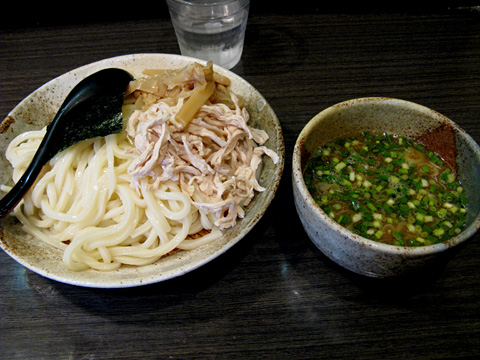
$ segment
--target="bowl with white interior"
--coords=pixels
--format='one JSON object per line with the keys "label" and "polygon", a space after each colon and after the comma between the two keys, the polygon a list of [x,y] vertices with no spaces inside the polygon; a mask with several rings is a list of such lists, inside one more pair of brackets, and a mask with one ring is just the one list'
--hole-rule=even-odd
{"label": "bowl with white interior", "polygon": [[[180,251],[164,257],[152,264],[141,266],[123,266],[119,269],[111,271],[101,271],[93,269],[74,271],[64,265],[62,252],[26,233],[21,222],[12,214],[0,221],[0,248],[16,261],[33,272],[53,280],[73,285],[96,288],[119,288],[139,286],[156,283],[180,276],[197,269],[223,254],[246,236],[261,219],[274,197],[279,185],[283,170],[284,160],[284,144],[282,130],[276,114],[267,101],[252,85],[239,76],[214,64],[215,72],[230,79],[230,90],[242,98],[250,115],[249,123],[252,127],[265,130],[269,138],[265,145],[277,153],[280,160],[275,163],[265,160],[258,178],[259,183],[265,186],[265,191],[257,194],[245,209],[245,217],[239,220],[235,226],[224,231],[220,239],[187,251]],[[105,68],[120,68],[129,72],[136,78],[143,76],[145,70],[154,69],[177,70],[195,62],[206,64],[203,60],[172,54],[155,54],[129,54],[101,60],[71,70],[51,80],[37,89],[15,107],[2,122],[0,129],[0,154],[4,154],[6,148],[12,139],[20,133],[43,128],[53,117],[66,96],[77,83],[90,74]],[[12,168],[4,156],[0,156],[1,171],[0,171],[1,184],[11,184]]]}

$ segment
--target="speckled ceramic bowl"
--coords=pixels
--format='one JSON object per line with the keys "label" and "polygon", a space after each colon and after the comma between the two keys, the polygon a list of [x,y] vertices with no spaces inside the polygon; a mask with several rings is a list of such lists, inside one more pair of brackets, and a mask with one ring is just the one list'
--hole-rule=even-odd
{"label": "speckled ceramic bowl", "polygon": [[[340,103],[326,109],[314,117],[301,132],[295,144],[292,162],[292,175],[295,207],[306,232],[314,244],[328,257],[343,267],[356,273],[372,277],[388,278],[406,275],[417,272],[446,258],[452,249],[463,243],[477,231],[480,225],[480,148],[474,140],[453,122],[444,116],[423,106],[402,100],[386,98],[361,98]],[[467,226],[463,232],[444,243],[422,247],[407,247],[388,245],[369,240],[350,232],[328,217],[314,201],[308,191],[303,179],[303,170],[312,153],[320,146],[335,138],[355,135],[362,131],[384,132],[407,136],[415,139],[447,123],[452,125],[456,150],[456,161],[460,178],[466,190],[469,207]]]}
{"label": "speckled ceramic bowl", "polygon": [[[115,271],[105,272],[90,270],[77,272],[67,269],[62,260],[62,253],[35,239],[25,233],[15,216],[11,215],[0,221],[0,247],[15,260],[36,273],[61,282],[80,286],[100,288],[117,288],[137,286],[159,282],[179,276],[194,270],[221,255],[246,236],[249,231],[256,225],[267,209],[277,190],[283,171],[285,150],[282,130],[276,115],[264,97],[249,83],[237,75],[220,67],[214,66],[215,71],[230,78],[232,91],[242,97],[250,114],[249,124],[256,128],[264,129],[270,135],[266,146],[276,151],[280,159],[277,165],[270,161],[265,161],[259,181],[267,190],[257,194],[246,210],[246,216],[238,222],[236,226],[226,231],[221,239],[189,251],[181,251],[161,259],[154,264],[138,267],[125,266]],[[114,67],[125,69],[135,77],[140,77],[144,69],[178,69],[195,61],[205,63],[204,61],[183,56],[167,54],[132,54],[102,60],[70,71],[50,81],[35,91],[13,109],[0,126],[0,179],[2,184],[11,182],[11,166],[3,155],[8,144],[16,135],[24,131],[42,127],[51,120],[65,97],[76,84],[85,77],[103,68]]]}

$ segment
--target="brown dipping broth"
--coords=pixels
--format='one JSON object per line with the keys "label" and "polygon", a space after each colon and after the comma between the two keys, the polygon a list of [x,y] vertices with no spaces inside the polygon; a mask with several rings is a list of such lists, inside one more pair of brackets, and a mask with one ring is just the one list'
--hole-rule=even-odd
{"label": "brown dipping broth", "polygon": [[304,174],[304,180],[312,196],[327,215],[349,230],[368,239],[388,244],[402,246],[423,246],[443,242],[460,233],[464,227],[467,216],[467,202],[464,190],[456,175],[442,160],[439,156],[422,145],[408,138],[387,134],[376,135],[368,132],[364,132],[357,136],[333,141],[317,149],[307,164]]}

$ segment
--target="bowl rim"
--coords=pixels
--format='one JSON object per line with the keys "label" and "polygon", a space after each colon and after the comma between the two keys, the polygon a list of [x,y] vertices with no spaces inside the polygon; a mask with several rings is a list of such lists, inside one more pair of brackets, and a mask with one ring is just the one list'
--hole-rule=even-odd
{"label": "bowl rim", "polygon": [[342,226],[328,216],[314,200],[307,188],[304,181],[301,166],[301,144],[306,138],[323,120],[328,115],[333,113],[339,109],[359,104],[370,103],[389,103],[398,105],[422,112],[431,116],[444,119],[457,129],[466,142],[480,154],[480,147],[475,140],[452,120],[432,109],[414,102],[395,98],[385,97],[363,97],[343,101],[330,106],[322,110],[311,119],[307,123],[299,134],[295,143],[292,159],[292,179],[306,204],[313,212],[320,219],[343,237],[352,241],[357,244],[369,247],[380,252],[391,254],[399,254],[411,257],[430,255],[443,252],[464,242],[474,235],[480,226],[480,212],[475,218],[470,225],[459,234],[442,243],[418,247],[410,247],[386,244],[374,241],[356,234]]}

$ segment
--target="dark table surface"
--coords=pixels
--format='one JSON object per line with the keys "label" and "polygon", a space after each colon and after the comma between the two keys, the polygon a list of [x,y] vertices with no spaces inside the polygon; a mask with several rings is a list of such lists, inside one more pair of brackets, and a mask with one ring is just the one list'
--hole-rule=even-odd
{"label": "dark table surface", "polygon": [[[415,281],[392,281],[368,279],[349,273],[330,261],[314,247],[303,230],[294,208],[291,187],[291,155],[296,137],[309,119],[326,107],[348,99],[369,96],[395,97],[419,103],[436,110],[460,124],[476,141],[480,141],[480,12],[470,7],[381,11],[363,8],[356,11],[286,8],[273,12],[253,6],[250,14],[242,60],[233,70],[257,88],[271,104],[282,125],[286,146],[286,161],[283,179],[271,207],[251,233],[226,253],[205,266],[184,276],[161,283],[129,289],[90,289],[58,283],[25,269],[4,253],[0,252],[0,359],[305,359],[477,359],[480,355],[480,236],[474,236],[441,270]],[[27,95],[49,80],[79,66],[113,56],[135,53],[180,53],[170,20],[163,6],[143,17],[135,16],[142,4],[130,4],[119,16],[66,11],[56,18],[44,16],[49,11],[38,6],[19,16],[9,16],[0,28],[0,116],[4,117]]]}

